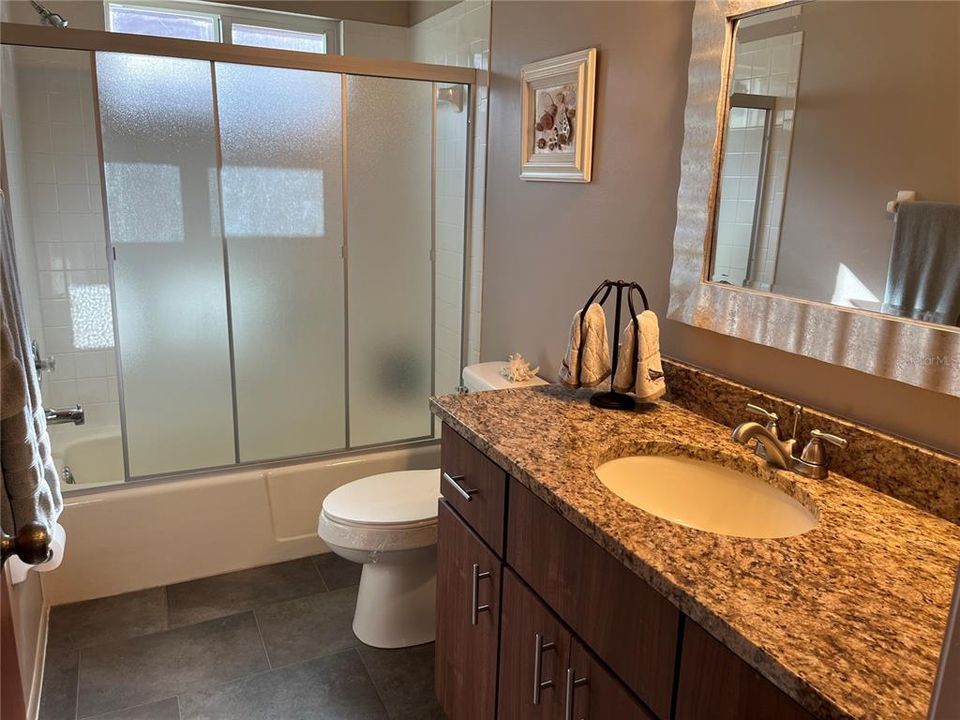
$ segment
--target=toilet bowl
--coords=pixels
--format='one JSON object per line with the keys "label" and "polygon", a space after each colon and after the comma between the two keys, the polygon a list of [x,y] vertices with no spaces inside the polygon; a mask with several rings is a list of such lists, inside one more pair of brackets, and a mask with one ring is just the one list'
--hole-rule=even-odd
{"label": "toilet bowl", "polygon": [[[354,634],[365,644],[382,648],[399,648],[431,642],[435,636],[437,512],[440,493],[440,469],[390,472],[364,477],[337,488],[325,498],[318,522],[318,534],[333,552],[346,559],[363,565],[353,625]],[[499,375],[503,363],[489,362],[464,368],[463,380],[469,392],[544,384],[538,377],[517,384]]]}
{"label": "toilet bowl", "polygon": [[392,472],[365,477],[342,486],[330,493],[324,501],[318,524],[318,534],[334,553],[346,559],[363,565],[353,623],[354,634],[365,644],[382,648],[399,648],[430,642],[434,639],[437,523],[437,506],[440,484],[440,471],[435,469]]}

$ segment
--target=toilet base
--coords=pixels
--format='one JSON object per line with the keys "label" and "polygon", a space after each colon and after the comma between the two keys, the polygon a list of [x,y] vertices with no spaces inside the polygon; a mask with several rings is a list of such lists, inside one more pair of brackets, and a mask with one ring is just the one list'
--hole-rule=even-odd
{"label": "toilet base", "polygon": [[365,644],[380,648],[402,648],[432,642],[435,638],[436,592],[436,545],[404,553],[406,562],[397,562],[395,557],[385,562],[368,562],[363,565],[352,631]]}

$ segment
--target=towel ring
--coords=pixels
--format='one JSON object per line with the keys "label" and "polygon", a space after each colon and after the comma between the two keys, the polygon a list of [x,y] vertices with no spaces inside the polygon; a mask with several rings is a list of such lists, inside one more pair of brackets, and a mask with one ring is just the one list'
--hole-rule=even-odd
{"label": "towel ring", "polygon": [[605,409],[631,410],[636,407],[636,400],[628,394],[617,392],[613,387],[619,360],[619,339],[621,316],[621,307],[624,290],[626,290],[627,303],[634,329],[634,341],[633,368],[638,365],[640,340],[639,335],[639,319],[634,303],[634,292],[639,294],[644,310],[649,310],[649,304],[643,288],[637,282],[618,280],[605,280],[597,286],[584,305],[580,317],[580,332],[581,342],[578,351],[577,374],[577,386],[581,386],[581,378],[584,347],[584,324],[588,308],[595,302],[602,306],[610,296],[613,289],[616,289],[616,304],[614,325],[615,329],[613,344],[612,365],[610,377],[610,390],[597,392],[592,395],[590,401],[592,405]]}

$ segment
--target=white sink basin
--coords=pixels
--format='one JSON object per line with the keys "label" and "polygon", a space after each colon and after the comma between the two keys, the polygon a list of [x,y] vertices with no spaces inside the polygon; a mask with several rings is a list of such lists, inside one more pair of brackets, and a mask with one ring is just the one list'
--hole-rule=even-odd
{"label": "white sink basin", "polygon": [[750,538],[779,538],[799,535],[816,527],[817,520],[813,513],[793,497],[758,478],[724,466],[680,456],[645,455],[620,458],[602,464],[596,471],[602,483],[613,492],[631,504],[657,516],[688,527],[720,534]]}

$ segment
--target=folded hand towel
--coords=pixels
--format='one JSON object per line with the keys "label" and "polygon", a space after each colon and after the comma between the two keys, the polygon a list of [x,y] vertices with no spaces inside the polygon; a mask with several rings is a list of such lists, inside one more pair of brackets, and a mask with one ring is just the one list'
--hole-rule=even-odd
{"label": "folded hand towel", "polygon": [[574,316],[567,350],[559,371],[560,380],[565,385],[572,388],[596,386],[611,374],[611,361],[605,315],[601,306],[594,302],[588,307],[583,323],[583,333],[581,333],[581,319],[582,311],[578,311]]}
{"label": "folded hand towel", "polygon": [[656,314],[650,310],[646,310],[639,315],[640,327],[640,348],[635,389],[635,393],[641,401],[651,402],[663,396],[666,391],[666,386],[660,353],[658,320]]}
{"label": "folded hand towel", "polygon": [[621,333],[618,354],[617,369],[612,383],[613,390],[624,393],[633,392],[636,381],[636,373],[639,356],[636,351],[636,324],[632,317]]}

